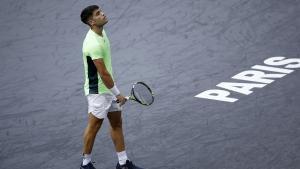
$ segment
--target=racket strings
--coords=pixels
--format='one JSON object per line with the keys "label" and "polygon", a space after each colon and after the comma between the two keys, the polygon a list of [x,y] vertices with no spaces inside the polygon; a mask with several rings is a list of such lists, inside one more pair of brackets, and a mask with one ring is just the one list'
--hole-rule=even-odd
{"label": "racket strings", "polygon": [[152,93],[147,87],[142,84],[136,84],[134,88],[134,94],[137,100],[138,100],[143,104],[149,105],[150,104],[153,102],[153,97]]}

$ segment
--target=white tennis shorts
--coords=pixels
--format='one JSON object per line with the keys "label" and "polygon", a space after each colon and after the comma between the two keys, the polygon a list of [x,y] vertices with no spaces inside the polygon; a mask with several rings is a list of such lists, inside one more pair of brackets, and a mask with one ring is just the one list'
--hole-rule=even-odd
{"label": "white tennis shorts", "polygon": [[116,97],[108,93],[105,93],[101,94],[89,94],[87,95],[88,107],[88,113],[91,113],[96,117],[100,119],[104,119],[107,115],[108,112],[122,111],[122,107],[116,101]]}

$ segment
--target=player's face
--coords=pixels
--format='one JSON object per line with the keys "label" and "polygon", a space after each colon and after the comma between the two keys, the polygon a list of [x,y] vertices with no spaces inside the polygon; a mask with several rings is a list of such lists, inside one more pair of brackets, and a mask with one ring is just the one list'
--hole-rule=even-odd
{"label": "player's face", "polygon": [[108,22],[108,20],[104,13],[99,9],[98,9],[94,11],[93,14],[93,15],[91,19],[91,23],[92,27],[94,25],[100,27],[104,25]]}

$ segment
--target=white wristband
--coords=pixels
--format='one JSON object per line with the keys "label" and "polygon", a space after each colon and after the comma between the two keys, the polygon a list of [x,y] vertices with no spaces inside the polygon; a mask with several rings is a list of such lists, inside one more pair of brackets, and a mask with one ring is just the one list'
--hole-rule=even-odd
{"label": "white wristband", "polygon": [[110,90],[115,96],[119,95],[120,93],[120,92],[116,86],[115,84]]}

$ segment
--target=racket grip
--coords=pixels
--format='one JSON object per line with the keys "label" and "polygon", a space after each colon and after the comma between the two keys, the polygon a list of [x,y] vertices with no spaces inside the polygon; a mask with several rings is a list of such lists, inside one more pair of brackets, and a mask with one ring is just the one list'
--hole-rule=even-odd
{"label": "racket grip", "polygon": [[125,97],[127,101],[128,100],[131,98],[128,96]]}

